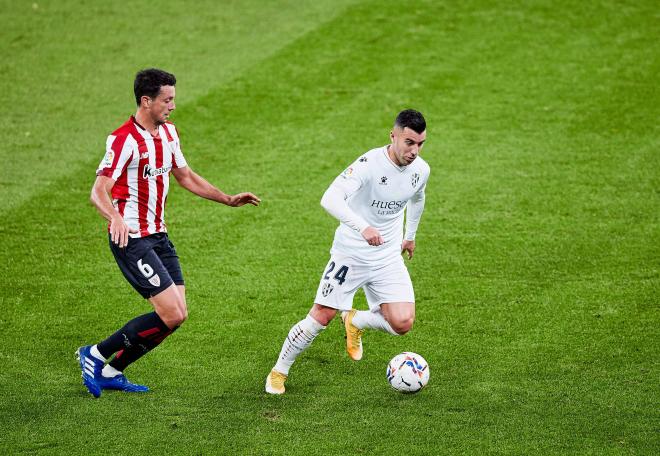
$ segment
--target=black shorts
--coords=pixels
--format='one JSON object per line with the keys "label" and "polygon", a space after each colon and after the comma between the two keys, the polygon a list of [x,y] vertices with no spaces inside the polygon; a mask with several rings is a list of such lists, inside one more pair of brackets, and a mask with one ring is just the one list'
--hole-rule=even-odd
{"label": "black shorts", "polygon": [[166,233],[157,233],[146,237],[138,238],[129,238],[128,245],[124,248],[119,248],[109,236],[110,247],[118,265],[128,282],[146,299],[155,296],[166,289],[173,283],[179,285],[184,285],[183,277],[176,252]]}

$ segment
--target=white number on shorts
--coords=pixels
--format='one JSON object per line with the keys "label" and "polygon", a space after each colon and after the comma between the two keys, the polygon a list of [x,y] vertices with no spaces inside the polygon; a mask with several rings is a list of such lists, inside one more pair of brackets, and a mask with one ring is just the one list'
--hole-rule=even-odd
{"label": "white number on shorts", "polygon": [[154,273],[153,269],[150,265],[145,263],[143,264],[141,258],[137,263],[139,269],[142,274],[147,278],[151,277]]}

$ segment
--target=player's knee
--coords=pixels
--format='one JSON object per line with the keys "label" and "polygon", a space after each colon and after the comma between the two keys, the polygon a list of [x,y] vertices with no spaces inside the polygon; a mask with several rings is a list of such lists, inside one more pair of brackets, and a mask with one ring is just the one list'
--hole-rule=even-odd
{"label": "player's knee", "polygon": [[[172,324],[177,327],[183,324],[187,320],[188,316],[188,310],[185,301],[179,296],[175,303],[171,306],[171,310],[169,318]],[[168,326],[173,327],[169,324],[168,322]]]}
{"label": "player's knee", "polygon": [[414,316],[410,316],[405,318],[399,319],[390,323],[391,327],[396,333],[400,335],[404,335],[412,329],[414,322]]}
{"label": "player's knee", "polygon": [[327,326],[337,314],[337,310],[333,308],[326,307],[315,303],[311,310],[310,309],[309,315],[320,324],[323,326]]}
{"label": "player's knee", "polygon": [[183,324],[187,319],[188,318],[188,314],[186,309],[179,309],[177,313],[174,316],[176,322],[175,326],[179,326]]}
{"label": "player's knee", "polygon": [[172,306],[160,316],[164,324],[171,329],[182,325],[187,318],[188,317],[187,310],[178,306]]}

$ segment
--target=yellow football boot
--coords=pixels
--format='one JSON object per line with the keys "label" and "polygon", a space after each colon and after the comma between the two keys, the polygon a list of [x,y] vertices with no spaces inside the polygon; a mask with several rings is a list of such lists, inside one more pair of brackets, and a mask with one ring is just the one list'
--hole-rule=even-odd
{"label": "yellow football boot", "polygon": [[357,310],[353,309],[351,310],[342,312],[341,317],[344,323],[346,334],[346,349],[350,358],[357,361],[361,359],[363,354],[363,350],[361,338],[364,331],[357,328],[352,324],[352,320]]}
{"label": "yellow football boot", "polygon": [[284,384],[287,378],[287,376],[275,370],[272,370],[267,377],[266,382],[265,389],[266,393],[280,395],[285,393],[285,388]]}

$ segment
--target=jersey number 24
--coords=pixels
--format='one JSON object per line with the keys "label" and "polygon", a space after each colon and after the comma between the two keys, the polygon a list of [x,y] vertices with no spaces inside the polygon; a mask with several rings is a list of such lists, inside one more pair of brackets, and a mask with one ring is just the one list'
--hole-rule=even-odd
{"label": "jersey number 24", "polygon": [[[346,279],[346,276],[349,270],[348,266],[342,265],[335,274],[333,278],[338,281],[339,285],[342,285]],[[330,274],[334,269],[336,265],[334,261],[330,261],[329,267],[324,276],[325,281],[330,279]]]}

